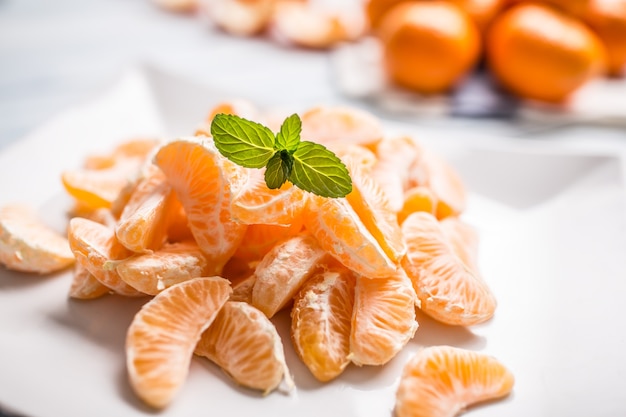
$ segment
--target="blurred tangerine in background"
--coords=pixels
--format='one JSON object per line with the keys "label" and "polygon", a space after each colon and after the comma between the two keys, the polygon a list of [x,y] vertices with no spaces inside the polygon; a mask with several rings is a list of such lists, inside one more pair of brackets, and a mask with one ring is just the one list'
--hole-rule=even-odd
{"label": "blurred tangerine in background", "polygon": [[384,56],[383,60],[387,73],[395,83],[421,93],[429,94],[447,91],[475,66],[480,55],[480,36],[476,26],[467,14],[454,4],[446,2],[405,2],[395,6],[383,16],[378,32],[384,48]]}
{"label": "blurred tangerine in background", "polygon": [[601,73],[604,65],[604,48],[598,37],[582,22],[557,10],[539,4],[520,4],[508,10],[497,19],[488,33],[487,46],[487,59],[490,70],[507,89],[522,97],[549,102],[559,102],[567,99],[569,95],[588,81]]}
{"label": "blurred tangerine in background", "polygon": [[626,0],[329,0],[152,0],[166,10],[196,14],[226,33],[239,37],[261,36],[290,47],[321,50],[328,50],[366,38],[374,39],[382,50],[381,69],[389,81],[402,89],[424,95],[449,94],[477,69],[495,81],[496,86],[521,99],[566,105],[579,89],[592,81],[608,77],[623,77],[626,69]]}

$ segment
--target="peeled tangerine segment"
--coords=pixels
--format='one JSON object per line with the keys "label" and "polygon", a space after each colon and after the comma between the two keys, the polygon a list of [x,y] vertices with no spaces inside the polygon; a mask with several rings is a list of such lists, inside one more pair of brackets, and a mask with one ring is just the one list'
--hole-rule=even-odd
{"label": "peeled tangerine segment", "polygon": [[254,271],[255,280],[252,292],[252,304],[264,313],[270,318],[289,303],[305,281],[322,265],[327,258],[327,254],[318,244],[315,238],[306,232],[280,242],[269,252],[263,258]]}
{"label": "peeled tangerine segment", "polygon": [[402,237],[402,233],[397,221],[397,217],[395,213],[392,209],[386,196],[379,185],[357,165],[352,162],[347,164],[352,178],[353,189],[351,193],[346,196],[347,200],[367,229],[380,245],[387,256],[394,262],[398,262],[401,257],[406,253],[406,248]]}
{"label": "peeled tangerine segment", "polygon": [[116,267],[117,272],[123,281],[144,294],[154,295],[178,283],[202,276],[208,276],[214,273],[201,250],[194,241],[164,244],[160,250],[132,257],[120,262]]}
{"label": "peeled tangerine segment", "polygon": [[293,382],[285,360],[282,341],[273,323],[260,311],[248,303],[236,301],[228,301],[220,311],[215,320],[203,334],[195,349],[195,354],[207,358],[222,368],[236,383],[249,388],[260,390],[267,393],[277,388],[284,380],[288,389],[292,388]]}
{"label": "peeled tangerine segment", "polygon": [[358,109],[343,107],[329,107],[321,106],[312,108],[302,114],[302,133],[301,135],[303,139],[324,144],[334,142],[338,142],[348,145],[359,145],[368,147],[376,145],[383,137],[383,130],[380,121],[372,114]]}
{"label": "peeled tangerine segment", "polygon": [[435,346],[421,349],[405,364],[396,395],[395,414],[399,417],[451,417],[459,415],[467,406],[481,402],[500,398],[509,394],[514,384],[513,374],[495,358],[485,354],[448,346]]}
{"label": "peeled tangerine segment", "polygon": [[312,195],[309,199],[308,211],[305,215],[305,227],[317,240],[320,246],[347,267],[357,273],[372,278],[384,278],[396,272],[396,265],[389,257],[379,243],[361,220],[353,208],[345,198],[328,199]]}
{"label": "peeled tangerine segment", "polygon": [[432,317],[444,323],[454,325],[472,325],[484,322],[493,316],[497,304],[494,296],[488,286],[480,277],[477,272],[464,263],[435,217],[425,212],[417,212],[410,215],[401,226],[408,249],[406,257],[400,263],[412,281],[423,311]]}
{"label": "peeled tangerine segment", "polygon": [[146,303],[135,316],[127,332],[126,343],[126,361],[130,384],[137,395],[147,404],[156,408],[163,408],[170,404],[185,382],[195,347],[203,333],[213,321],[227,300],[232,291],[229,281],[220,277],[200,277],[175,285],[162,292]]}
{"label": "peeled tangerine segment", "polygon": [[299,188],[287,182],[277,189],[268,189],[264,179],[264,170],[254,170],[251,174],[247,183],[232,199],[231,210],[233,218],[242,223],[251,224],[264,224],[289,225],[295,222],[300,222],[305,206],[307,194]]}
{"label": "peeled tangerine segment", "polygon": [[87,269],[101,283],[119,294],[129,296],[138,296],[143,294],[122,281],[114,266],[115,262],[131,257],[133,253],[118,242],[113,229],[88,219],[76,217],[70,220],[68,232],[69,243],[77,262]]}
{"label": "peeled tangerine segment", "polygon": [[154,163],[162,169],[186,212],[190,228],[197,243],[208,259],[219,270],[234,253],[244,236],[247,226],[232,220],[231,201],[233,193],[237,192],[245,180],[246,175],[243,168],[236,166],[221,156],[210,138],[190,138],[174,140],[162,146],[154,157]]}
{"label": "peeled tangerine segment", "polygon": [[123,210],[116,228],[116,236],[122,245],[135,252],[143,252],[160,248],[166,238],[167,228],[163,226],[173,195],[171,188],[164,175],[158,168],[154,167],[147,176],[139,180]]}
{"label": "peeled tangerine segment", "polygon": [[298,355],[310,371],[318,380],[323,382],[331,380],[339,376],[350,362],[350,334],[352,313],[354,301],[355,275],[344,266],[334,265],[315,274],[304,284],[294,299],[294,303],[291,313],[291,336],[294,347]]}
{"label": "peeled tangerine segment", "polygon": [[51,273],[66,268],[73,264],[75,260],[67,239],[45,224],[30,207],[20,204],[11,204],[0,208],[0,263],[13,270],[44,274]]}
{"label": "peeled tangerine segment", "polygon": [[418,327],[416,319],[416,296],[410,280],[401,270],[394,274],[382,279],[371,279],[359,276],[356,281],[354,307],[352,315],[352,323],[350,339],[350,355],[352,362],[358,365],[382,365],[394,358],[397,354],[413,337]]}
{"label": "peeled tangerine segment", "polygon": [[105,295],[111,291],[108,287],[104,285],[99,281],[80,263],[76,263],[75,265],[73,277],[68,295],[72,298],[79,299],[93,299]]}

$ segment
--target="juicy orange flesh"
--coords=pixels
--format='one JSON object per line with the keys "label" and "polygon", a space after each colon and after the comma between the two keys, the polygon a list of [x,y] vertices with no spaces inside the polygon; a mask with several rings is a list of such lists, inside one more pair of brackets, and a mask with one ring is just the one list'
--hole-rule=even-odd
{"label": "juicy orange flesh", "polygon": [[351,318],[354,302],[354,295],[355,277],[348,269],[340,267],[336,267],[319,273],[308,280],[296,296],[291,313],[291,335],[294,346],[298,355],[315,377],[320,381],[328,381],[340,375],[349,363]]}
{"label": "juicy orange flesh", "polygon": [[373,278],[386,276],[396,271],[396,266],[389,258],[376,240],[369,232],[347,200],[343,199],[325,199],[311,195],[308,213],[305,216],[305,226],[315,237],[322,248],[332,255],[347,267],[357,273]]}
{"label": "juicy orange flesh", "polygon": [[495,298],[485,283],[477,276],[475,271],[471,271],[456,254],[437,221],[432,215],[424,212],[418,212],[410,215],[403,224],[402,228],[407,244],[407,255],[402,261],[402,266],[412,281],[423,311],[438,320],[448,324],[461,325],[470,325],[484,322],[493,316],[496,305]]}
{"label": "juicy orange flesh", "polygon": [[208,327],[228,298],[232,290],[228,281],[218,277],[194,279],[169,288],[147,302],[135,316],[128,330],[126,342],[127,366],[131,385],[139,397],[154,408],[162,408],[169,404],[182,386],[186,378],[193,351],[203,331]]}
{"label": "juicy orange flesh", "polygon": [[515,377],[498,360],[485,354],[448,346],[434,346],[417,352],[405,365],[396,395],[396,416],[401,417],[445,417],[454,416],[470,405],[506,396],[512,389]]}
{"label": "juicy orange flesh", "polygon": [[405,274],[400,272],[383,279],[370,279],[362,277],[357,277],[355,293],[355,301],[352,316],[352,325],[350,339],[351,360],[358,365],[382,365],[392,359],[406,344],[413,337],[418,326],[415,313],[416,297],[411,282]]}
{"label": "juicy orange flesh", "polygon": [[251,388],[267,392],[276,388],[284,378],[290,378],[285,361],[280,338],[272,322],[259,310],[245,302],[229,301],[223,307],[213,323],[202,335],[201,339],[195,349],[195,354],[206,357],[217,364],[239,384]]}

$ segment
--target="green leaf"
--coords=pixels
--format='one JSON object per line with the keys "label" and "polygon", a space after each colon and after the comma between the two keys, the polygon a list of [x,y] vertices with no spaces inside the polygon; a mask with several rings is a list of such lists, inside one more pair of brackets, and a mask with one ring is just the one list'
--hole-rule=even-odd
{"label": "green leaf", "polygon": [[301,118],[297,114],[293,114],[286,119],[282,124],[279,132],[276,137],[276,150],[286,150],[293,152],[297,149],[300,142],[300,136],[302,128]]}
{"label": "green leaf", "polygon": [[293,164],[293,158],[288,151],[284,150],[275,153],[273,157],[268,161],[265,173],[265,181],[268,188],[273,189],[280,188],[287,180],[292,170]]}
{"label": "green leaf", "polygon": [[352,191],[352,182],[346,167],[336,155],[323,146],[319,144],[307,141],[302,141],[293,155],[293,166],[289,180],[295,185],[302,189],[324,197],[331,197],[335,198],[344,197]]}
{"label": "green leaf", "polygon": [[218,114],[214,118],[211,124],[211,132],[216,146],[221,154],[233,162],[242,166],[250,168],[263,168],[275,153],[274,145],[275,139],[273,132],[268,128],[262,125],[242,118],[234,115]]}

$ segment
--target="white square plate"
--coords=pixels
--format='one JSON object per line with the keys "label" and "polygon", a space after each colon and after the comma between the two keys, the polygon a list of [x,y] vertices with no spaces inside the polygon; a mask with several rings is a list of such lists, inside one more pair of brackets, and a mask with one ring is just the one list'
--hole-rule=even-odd
{"label": "white square plate", "polygon": [[[481,236],[480,267],[500,303],[495,316],[489,323],[471,328],[446,327],[420,315],[417,335],[394,360],[384,367],[350,367],[335,382],[318,384],[296,357],[289,340],[288,319],[284,313],[275,320],[285,342],[287,360],[298,386],[291,395],[273,393],[265,397],[234,385],[216,366],[195,357],[188,380],[173,404],[159,415],[166,416],[244,415],[267,416],[391,416],[400,371],[407,358],[421,346],[448,344],[488,353],[499,358],[517,376],[513,394],[502,401],[472,409],[470,415],[519,417],[534,416],[626,416],[623,388],[626,371],[626,336],[622,304],[626,288],[626,205],[620,159],[614,157],[528,147],[507,139],[502,146],[487,147],[457,142],[441,152],[457,167],[471,192],[469,209],[463,218],[477,227]],[[153,415],[131,392],[125,372],[124,341],[127,327],[144,300],[109,296],[93,301],[69,300],[67,295],[72,275],[68,272],[49,277],[31,276],[0,269],[0,406],[33,417],[134,416]],[[189,134],[212,105],[228,95],[151,70],[140,70],[129,73],[119,84],[96,99],[66,113],[0,154],[0,205],[14,200],[34,205],[46,221],[63,232],[69,200],[60,185],[61,170],[79,165],[86,154],[109,150],[115,143],[134,135]],[[434,138],[424,137],[426,144],[436,146]]]}

